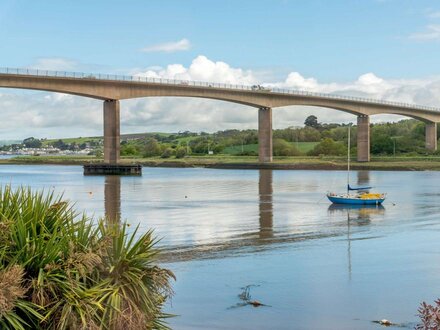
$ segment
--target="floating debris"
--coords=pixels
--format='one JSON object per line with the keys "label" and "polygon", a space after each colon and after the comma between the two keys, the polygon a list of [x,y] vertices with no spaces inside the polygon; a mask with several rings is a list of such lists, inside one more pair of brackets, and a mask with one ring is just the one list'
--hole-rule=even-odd
{"label": "floating debris", "polygon": [[236,305],[229,307],[229,309],[234,308],[242,307],[250,305],[254,307],[262,307],[260,306],[272,307],[269,305],[264,304],[257,300],[253,300],[251,299],[250,290],[251,287],[257,287],[260,285],[249,285],[240,289],[244,290],[238,295],[238,296],[241,301],[242,299],[242,302],[236,304]]}
{"label": "floating debris", "polygon": [[379,319],[378,323],[385,326],[389,326],[393,325],[391,321],[384,319],[380,320]]}
{"label": "floating debris", "polygon": [[399,327],[406,328],[410,326],[404,324],[400,324],[394,323],[386,319],[381,319],[383,320],[375,320],[371,322],[376,323],[382,325],[386,327]]}
{"label": "floating debris", "polygon": [[267,305],[265,305],[260,302],[256,300],[252,301],[247,302],[253,306],[254,307],[265,306]]}

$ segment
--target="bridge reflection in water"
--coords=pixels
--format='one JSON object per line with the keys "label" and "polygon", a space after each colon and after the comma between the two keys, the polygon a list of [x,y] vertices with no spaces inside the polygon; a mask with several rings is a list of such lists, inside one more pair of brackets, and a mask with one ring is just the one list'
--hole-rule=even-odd
{"label": "bridge reflection in water", "polygon": [[[349,271],[351,275],[351,245],[355,240],[368,238],[368,226],[372,220],[380,220],[384,215],[386,209],[382,206],[356,206],[332,204],[324,207],[319,206],[321,216],[309,223],[297,215],[292,218],[296,222],[278,225],[279,231],[274,230],[274,190],[273,186],[274,176],[273,170],[261,169],[258,173],[258,208],[255,215],[257,216],[254,228],[235,235],[231,235],[228,240],[196,245],[192,244],[173,246],[163,246],[164,254],[164,260],[171,261],[205,258],[213,258],[224,257],[230,254],[234,254],[245,247],[249,247],[256,252],[269,249],[272,244],[291,243],[308,239],[315,239],[343,235],[347,235],[349,266]],[[105,176],[104,197],[105,215],[109,223],[118,224],[121,220],[121,176]],[[369,185],[369,171],[357,171],[357,185]],[[300,203],[289,202],[293,195],[283,203],[289,203],[288,209],[296,214],[303,209]],[[356,227],[355,234],[363,237],[352,238],[352,231]],[[289,195],[297,192],[288,190]],[[283,199],[279,200],[282,208]],[[366,230],[360,229],[364,226]]]}
{"label": "bridge reflection in water", "polygon": [[108,222],[112,224],[116,224],[120,222],[121,218],[121,177],[117,175],[105,175],[104,194],[104,198],[105,216]]}
{"label": "bridge reflection in water", "polygon": [[[347,237],[346,235],[347,243],[347,248],[348,270],[349,278],[351,281],[352,275],[352,260],[351,256],[352,242],[361,239],[367,239],[363,234],[361,238],[355,237],[353,238],[351,234],[351,230],[353,226],[359,227],[364,226],[368,226],[372,220],[376,220],[385,214],[385,207],[381,205],[343,205],[333,204],[328,207],[328,215],[334,215],[339,217],[344,214],[346,214]],[[358,179],[357,181],[358,185],[369,185],[369,171],[358,171]]]}
{"label": "bridge reflection in water", "polygon": [[[273,237],[273,174],[272,170],[259,170],[259,182],[258,186],[259,192],[259,237],[263,239]],[[105,216],[110,223],[119,223],[121,220],[121,177],[117,175],[105,175],[104,194],[104,202]]]}
{"label": "bridge reflection in water", "polygon": [[259,186],[258,184],[259,192],[259,221],[260,225],[259,238],[264,239],[273,237],[273,170],[261,169],[263,170],[259,170]]}

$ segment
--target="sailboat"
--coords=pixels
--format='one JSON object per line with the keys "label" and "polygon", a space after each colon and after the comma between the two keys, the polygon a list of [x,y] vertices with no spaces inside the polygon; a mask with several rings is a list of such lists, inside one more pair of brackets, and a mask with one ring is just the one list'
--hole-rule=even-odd
{"label": "sailboat", "polygon": [[327,193],[327,197],[332,203],[337,204],[362,205],[379,205],[383,203],[386,197],[386,193],[371,193],[370,190],[373,187],[351,187],[350,184],[350,131],[351,125],[349,125],[348,133],[347,160],[347,192],[342,194],[336,193],[331,192]]}

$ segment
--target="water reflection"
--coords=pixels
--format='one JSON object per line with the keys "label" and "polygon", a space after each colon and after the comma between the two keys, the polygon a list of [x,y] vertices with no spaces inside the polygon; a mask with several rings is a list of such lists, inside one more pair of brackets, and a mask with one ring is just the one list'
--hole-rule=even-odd
{"label": "water reflection", "polygon": [[385,211],[385,207],[382,205],[351,205],[335,204],[331,204],[328,208],[329,215],[330,214],[336,215],[340,214],[341,215],[346,214],[347,218],[347,221],[355,222],[356,225],[368,225],[371,221],[372,217],[373,219],[375,215],[383,215]]}
{"label": "water reflection", "polygon": [[269,238],[273,238],[273,171],[271,170],[261,169],[263,170],[259,170],[259,186],[258,184],[259,192],[259,220],[260,228],[259,237],[262,239]]}
{"label": "water reflection", "polygon": [[365,171],[361,170],[357,172],[357,184],[360,186],[365,185],[369,185],[370,177],[370,173],[369,171]]}
{"label": "water reflection", "polygon": [[109,222],[115,224],[120,222],[121,214],[121,180],[120,176],[114,175],[105,176],[104,193],[104,199],[105,215]]}
{"label": "water reflection", "polygon": [[[385,208],[381,205],[353,205],[333,204],[328,207],[328,213],[331,215],[342,215],[346,214],[347,236],[347,248],[348,270],[348,274],[350,281],[352,277],[352,268],[351,247],[352,241],[358,239],[358,238],[353,239],[351,236],[351,226],[366,226],[370,224],[372,219],[373,219],[378,215],[383,215],[385,212]],[[360,182],[361,184],[366,182]]]}

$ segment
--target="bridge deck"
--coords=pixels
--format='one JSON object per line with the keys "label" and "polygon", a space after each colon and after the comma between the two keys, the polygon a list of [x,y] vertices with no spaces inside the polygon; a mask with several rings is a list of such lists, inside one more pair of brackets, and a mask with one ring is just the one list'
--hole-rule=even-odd
{"label": "bridge deck", "polygon": [[354,102],[367,105],[373,105],[388,106],[433,112],[440,114],[440,108],[435,107],[383,100],[324,93],[311,92],[302,90],[286,89],[270,87],[270,84],[261,85],[246,85],[196,81],[149,77],[137,75],[133,76],[93,73],[58,71],[35,69],[13,68],[0,68],[0,77],[12,75],[17,76],[64,78],[68,78],[78,80],[98,80],[103,81],[126,82],[145,84],[169,85],[181,87],[196,87],[221,89],[266,94],[290,95],[294,96],[318,98],[330,100],[337,100]]}

